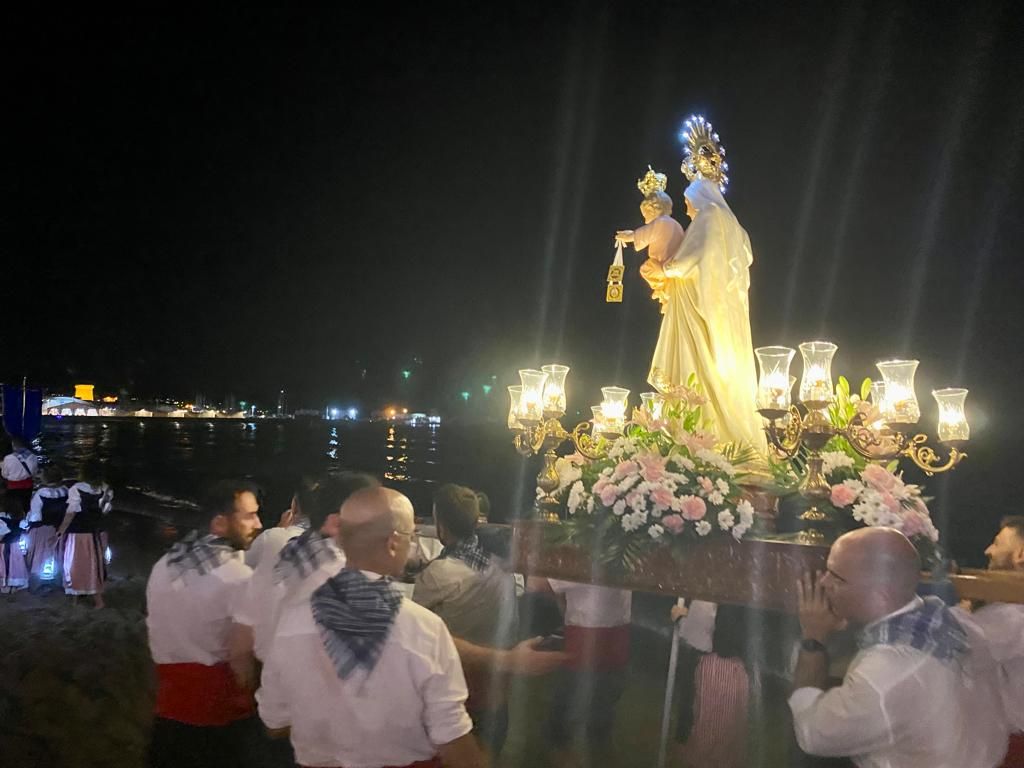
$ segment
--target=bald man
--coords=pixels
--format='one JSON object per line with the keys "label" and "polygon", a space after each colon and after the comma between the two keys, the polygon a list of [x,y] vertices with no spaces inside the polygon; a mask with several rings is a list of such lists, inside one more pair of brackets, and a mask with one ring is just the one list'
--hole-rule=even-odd
{"label": "bald man", "polygon": [[[798,743],[807,753],[823,756],[849,756],[859,768],[990,768],[999,764],[1005,749],[1005,730],[991,719],[992,707],[980,694],[983,688],[989,698],[993,690],[973,683],[965,670],[969,649],[967,632],[950,609],[936,597],[922,599],[915,594],[921,566],[915,547],[901,532],[886,528],[865,528],[842,535],[832,546],[824,575],[806,574],[798,584],[799,614],[803,636],[790,701]],[[825,641],[832,632],[849,626],[858,628],[858,649],[840,686],[825,692],[828,662]]]}
{"label": "bald man", "polygon": [[472,724],[464,705],[468,694],[458,654],[444,622],[428,610],[404,598],[390,586],[391,577],[400,576],[407,561],[414,529],[413,506],[405,496],[391,489],[371,488],[356,492],[345,501],[339,513],[339,539],[347,558],[346,567],[316,590],[308,602],[287,607],[281,617],[257,697],[261,718],[273,732],[289,731],[297,762],[302,766],[414,766],[418,768],[473,768],[484,765],[484,758],[471,732]]}

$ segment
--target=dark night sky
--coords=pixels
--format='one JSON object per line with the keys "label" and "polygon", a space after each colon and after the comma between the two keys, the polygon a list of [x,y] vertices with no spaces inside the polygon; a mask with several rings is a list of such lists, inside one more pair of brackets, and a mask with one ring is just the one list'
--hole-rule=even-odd
{"label": "dark night sky", "polygon": [[[58,14],[9,24],[8,73],[16,84],[5,121],[24,130],[9,148],[11,205],[4,212],[6,279],[19,332],[5,333],[0,379],[30,379],[60,389],[80,378],[133,392],[265,398],[285,386],[295,405],[372,392],[406,397],[417,407],[440,405],[491,376],[510,384],[516,368],[557,358],[573,366],[580,408],[596,398],[596,387],[614,381],[640,390],[660,321],[630,251],[625,304],[605,305],[602,292],[615,229],[639,224],[637,180],[649,163],[671,175],[670,194],[682,203],[677,129],[690,111],[712,118],[729,151],[733,182],[728,197],[756,250],[751,301],[755,344],[787,343],[824,335],[841,345],[835,369],[859,381],[879,357],[910,353],[922,360],[919,395],[941,382],[968,385],[978,412],[1009,412],[1021,375],[1021,160],[1024,51],[1018,34],[1022,12],[1007,4],[932,3],[719,5],[669,4],[550,4],[555,10],[479,4],[386,13],[357,22],[350,11],[314,8]],[[412,367],[414,384],[399,384],[399,370]]]}

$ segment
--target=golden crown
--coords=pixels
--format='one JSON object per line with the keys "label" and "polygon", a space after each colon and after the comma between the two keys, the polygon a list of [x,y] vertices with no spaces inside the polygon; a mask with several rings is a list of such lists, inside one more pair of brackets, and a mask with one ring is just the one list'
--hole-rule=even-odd
{"label": "golden crown", "polygon": [[656,192],[663,192],[667,189],[668,179],[665,174],[655,172],[649,164],[647,173],[642,178],[637,181],[637,186],[639,190],[645,198]]}
{"label": "golden crown", "polygon": [[684,158],[680,168],[688,180],[707,179],[718,184],[723,193],[728,185],[728,165],[725,159],[725,147],[721,144],[718,134],[714,132],[712,124],[700,115],[692,115],[685,122],[679,139],[684,142]]}

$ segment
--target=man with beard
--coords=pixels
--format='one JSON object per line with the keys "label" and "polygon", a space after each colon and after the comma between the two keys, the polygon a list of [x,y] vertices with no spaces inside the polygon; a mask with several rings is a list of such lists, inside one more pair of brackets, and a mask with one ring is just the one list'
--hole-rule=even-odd
{"label": "man with beard", "polygon": [[[1008,753],[1003,764],[1007,768],[1024,765],[1024,603],[992,603],[977,609],[973,617],[984,633],[997,669],[1000,693],[1005,717],[1011,730]],[[1022,591],[1024,591],[1024,516],[1008,516],[1002,520],[999,531],[985,553],[989,560],[989,569],[994,571],[1013,572],[1020,577]]]}
{"label": "man with beard", "polygon": [[158,684],[149,764],[155,768],[207,765],[222,768],[263,765],[263,738],[251,691],[238,686],[229,666],[228,634],[231,620],[253,571],[244,563],[244,552],[262,529],[258,487],[241,479],[217,483],[204,503],[205,533],[196,530],[176,545],[154,565],[147,587],[149,647],[157,669]]}

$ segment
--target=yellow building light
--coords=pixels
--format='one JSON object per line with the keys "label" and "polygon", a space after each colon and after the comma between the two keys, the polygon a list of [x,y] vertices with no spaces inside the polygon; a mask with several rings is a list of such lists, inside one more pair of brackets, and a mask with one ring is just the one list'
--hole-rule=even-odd
{"label": "yellow building light", "polygon": [[94,401],[94,391],[95,385],[91,384],[74,384],[74,397],[79,400],[90,401]]}

